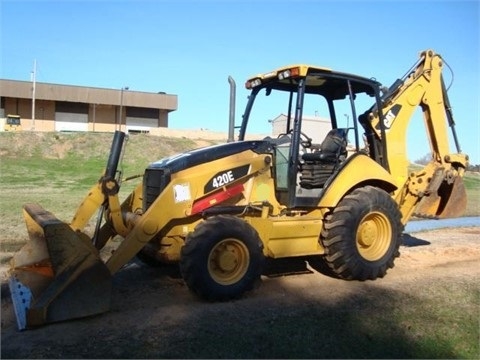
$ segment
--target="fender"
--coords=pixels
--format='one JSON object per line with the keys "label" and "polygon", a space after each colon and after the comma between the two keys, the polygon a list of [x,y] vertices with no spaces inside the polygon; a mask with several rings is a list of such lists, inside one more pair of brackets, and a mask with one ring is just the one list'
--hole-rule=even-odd
{"label": "fender", "polygon": [[365,154],[353,154],[346,162],[335,176],[329,180],[324,194],[319,204],[320,207],[335,207],[344,196],[354,188],[359,186],[368,184],[377,186],[389,192],[397,191],[398,187],[393,176],[379,164]]}

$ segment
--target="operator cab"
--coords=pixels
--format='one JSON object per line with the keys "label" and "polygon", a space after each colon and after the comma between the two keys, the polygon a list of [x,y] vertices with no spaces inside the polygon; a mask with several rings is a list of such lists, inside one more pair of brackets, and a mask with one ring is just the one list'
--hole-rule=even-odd
{"label": "operator cab", "polygon": [[290,208],[315,207],[323,193],[351,156],[361,153],[367,154],[385,167],[383,151],[377,132],[369,128],[368,120],[360,123],[363,128],[359,128],[359,115],[365,117],[376,104],[380,104],[380,85],[377,81],[345,73],[335,72],[330,69],[305,65],[292,65],[264,74],[257,75],[249,79],[244,86],[251,91],[239,133],[239,140],[244,140],[248,125],[253,128],[267,118],[280,114],[273,120],[269,120],[273,129],[273,134],[264,140],[271,141],[274,154],[274,171],[276,196],[280,203]]}

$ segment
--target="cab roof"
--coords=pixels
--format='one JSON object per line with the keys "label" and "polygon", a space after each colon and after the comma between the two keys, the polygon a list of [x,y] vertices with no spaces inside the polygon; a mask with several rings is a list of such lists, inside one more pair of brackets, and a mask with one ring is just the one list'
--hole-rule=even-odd
{"label": "cab roof", "polygon": [[352,80],[352,88],[354,93],[363,92],[373,95],[374,89],[380,85],[376,80],[352,74],[334,71],[329,68],[316,66],[308,64],[292,64],[281,67],[269,72],[258,74],[250,78],[246,81],[245,86],[248,89],[268,87],[268,88],[287,91],[292,91],[298,82],[295,79],[306,78],[306,91],[309,93],[316,93],[325,95],[329,95],[333,98],[344,98],[348,93],[348,88],[346,79]]}
{"label": "cab roof", "polygon": [[249,81],[257,78],[264,79],[273,77],[277,77],[279,73],[293,68],[297,68],[300,69],[299,76],[305,76],[313,70],[321,71],[326,72],[331,72],[333,71],[329,68],[316,66],[308,64],[290,64],[278,68],[272,71],[264,73],[260,73],[255,75],[251,77],[246,81]]}

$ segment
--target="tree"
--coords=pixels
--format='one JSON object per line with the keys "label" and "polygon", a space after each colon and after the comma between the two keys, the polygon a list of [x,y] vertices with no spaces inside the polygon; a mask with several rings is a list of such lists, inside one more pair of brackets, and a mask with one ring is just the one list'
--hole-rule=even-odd
{"label": "tree", "polygon": [[414,161],[414,163],[424,165],[428,164],[432,159],[432,154],[430,153],[428,153],[426,154],[420,158]]}
{"label": "tree", "polygon": [[[431,153],[428,153],[413,162],[416,164],[423,165],[429,164],[428,163],[432,160],[432,156]],[[480,164],[475,164],[477,165],[471,164],[469,164],[466,169],[468,171],[476,172],[480,172]]]}

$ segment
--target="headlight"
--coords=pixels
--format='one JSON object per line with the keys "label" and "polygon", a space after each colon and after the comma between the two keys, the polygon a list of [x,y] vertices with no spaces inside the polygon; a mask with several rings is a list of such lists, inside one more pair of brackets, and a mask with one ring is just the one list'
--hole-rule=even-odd
{"label": "headlight", "polygon": [[250,81],[248,81],[245,83],[245,87],[248,89],[251,89],[257,86],[261,85],[261,80],[258,78],[255,79]]}
{"label": "headlight", "polygon": [[291,76],[291,72],[289,68],[288,70],[283,71],[278,74],[278,78],[281,80],[285,79]]}

